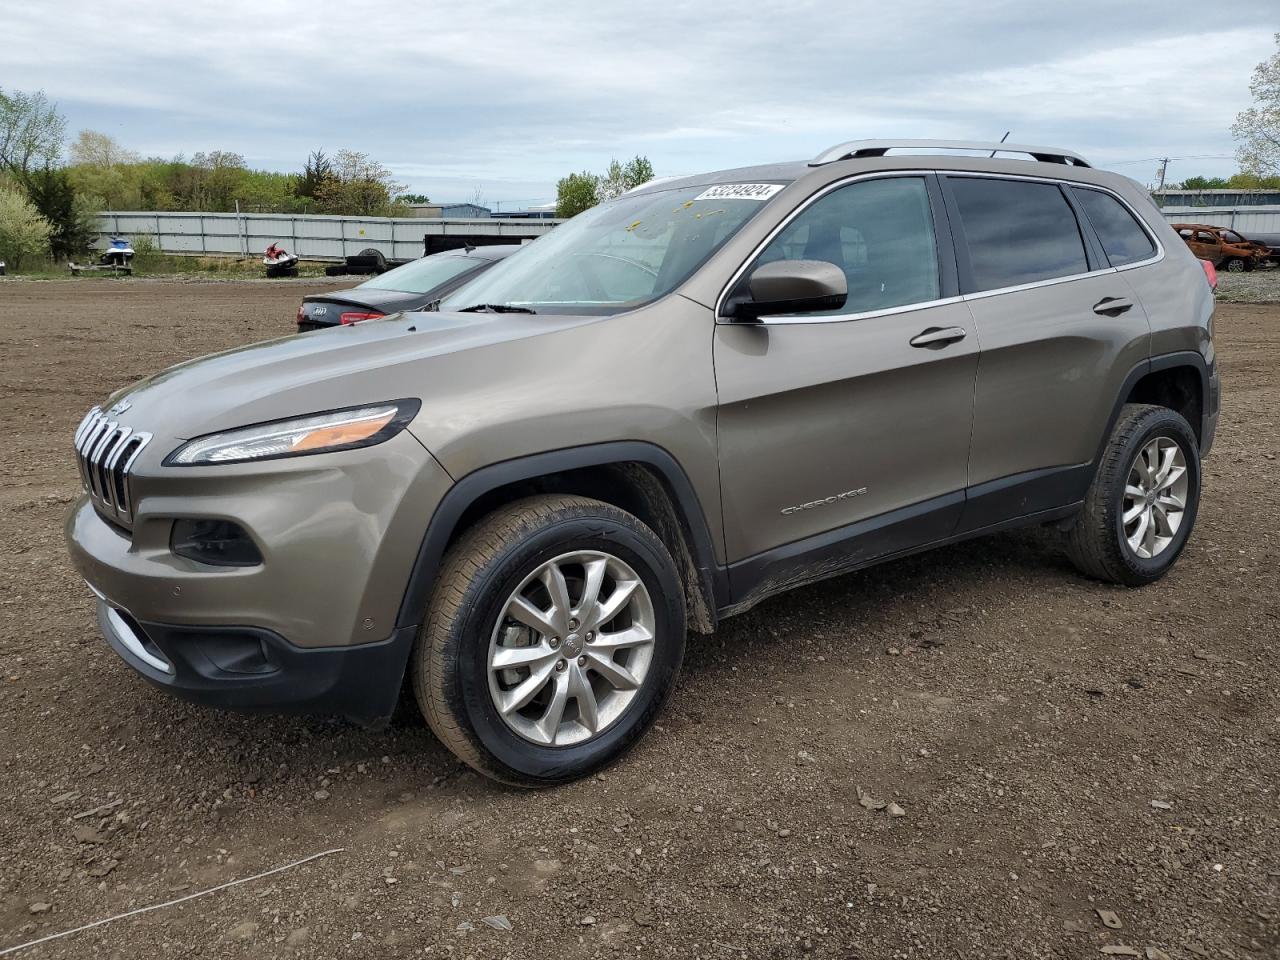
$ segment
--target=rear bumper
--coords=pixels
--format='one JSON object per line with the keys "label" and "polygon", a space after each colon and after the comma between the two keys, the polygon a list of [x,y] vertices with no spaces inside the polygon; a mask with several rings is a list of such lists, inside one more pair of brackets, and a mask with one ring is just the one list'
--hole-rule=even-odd
{"label": "rear bumper", "polygon": [[268,630],[234,626],[184,626],[142,622],[103,599],[98,599],[98,618],[104,637],[121,658],[148,682],[179,698],[206,705],[242,710],[339,715],[366,727],[385,726],[396,707],[415,628],[402,628],[383,641],[342,648],[301,648]]}
{"label": "rear bumper", "polygon": [[1207,400],[1205,413],[1202,419],[1200,450],[1202,458],[1207,456],[1212,448],[1216,433],[1220,410],[1221,400],[1221,382],[1215,366],[1209,376],[1209,396]]}

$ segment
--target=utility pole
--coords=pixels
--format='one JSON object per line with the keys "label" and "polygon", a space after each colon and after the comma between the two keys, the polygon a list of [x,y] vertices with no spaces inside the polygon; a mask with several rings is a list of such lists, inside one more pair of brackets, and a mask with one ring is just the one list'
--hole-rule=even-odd
{"label": "utility pole", "polygon": [[1166,176],[1167,168],[1171,158],[1162,158],[1159,173],[1159,182],[1156,190],[1161,190],[1164,188]]}

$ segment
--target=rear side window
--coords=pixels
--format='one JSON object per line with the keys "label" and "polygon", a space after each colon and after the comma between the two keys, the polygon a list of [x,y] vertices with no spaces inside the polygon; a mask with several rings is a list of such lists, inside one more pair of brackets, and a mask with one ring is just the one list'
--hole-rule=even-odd
{"label": "rear side window", "polygon": [[958,208],[977,290],[988,290],[1085,273],[1089,269],[1083,240],[1073,210],[1057,185],[1017,180],[953,177],[948,180]]}
{"label": "rear side window", "polygon": [[1096,190],[1072,188],[1075,195],[1082,206],[1103,247],[1111,266],[1120,266],[1148,259],[1156,253],[1154,243],[1129,210],[1114,197]]}

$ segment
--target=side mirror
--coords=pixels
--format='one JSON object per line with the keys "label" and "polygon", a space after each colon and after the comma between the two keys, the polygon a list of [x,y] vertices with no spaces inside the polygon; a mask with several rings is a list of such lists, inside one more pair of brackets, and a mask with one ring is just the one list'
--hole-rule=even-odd
{"label": "side mirror", "polygon": [[751,273],[746,284],[747,291],[731,298],[727,305],[729,317],[740,320],[753,320],[762,316],[831,310],[841,308],[847,300],[847,280],[843,271],[831,262],[811,260],[781,260],[762,265]]}

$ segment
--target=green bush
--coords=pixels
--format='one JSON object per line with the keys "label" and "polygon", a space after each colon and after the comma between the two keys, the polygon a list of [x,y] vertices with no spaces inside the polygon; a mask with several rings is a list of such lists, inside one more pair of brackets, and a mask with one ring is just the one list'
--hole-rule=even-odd
{"label": "green bush", "polygon": [[27,199],[23,191],[0,183],[0,258],[16,270],[23,264],[47,256],[50,250],[50,239],[54,231],[52,226]]}

